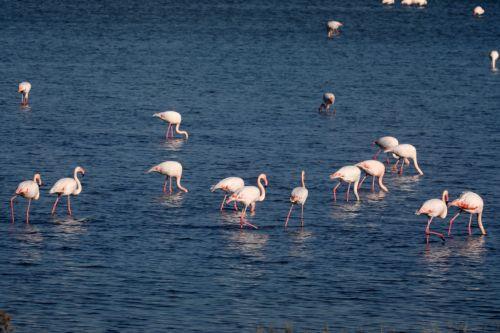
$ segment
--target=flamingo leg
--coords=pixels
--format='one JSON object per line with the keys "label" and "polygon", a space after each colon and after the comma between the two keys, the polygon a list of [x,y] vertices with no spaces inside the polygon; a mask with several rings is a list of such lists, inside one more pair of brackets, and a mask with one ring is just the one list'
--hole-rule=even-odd
{"label": "flamingo leg", "polygon": [[383,149],[378,149],[374,156],[372,158],[373,160],[377,160],[378,155],[379,155],[382,150]]}
{"label": "flamingo leg", "polygon": [[285,227],[286,229],[290,216],[294,206],[294,204],[292,203],[286,219],[285,223]]}
{"label": "flamingo leg", "polygon": [[59,194],[57,197],[52,209],[51,214],[52,215],[54,215],[56,210],[57,205],[59,201],[61,195]]}
{"label": "flamingo leg", "polygon": [[236,201],[232,202],[234,203],[234,210],[238,211],[239,210],[237,205]]}
{"label": "flamingo leg", "polygon": [[468,226],[468,231],[469,235],[472,235],[471,227],[473,214],[471,212],[470,217],[470,218]]}
{"label": "flamingo leg", "polygon": [[358,189],[360,189],[360,188],[367,177],[367,175],[366,173],[358,185]]}
{"label": "flamingo leg", "polygon": [[29,215],[30,207],[32,199],[29,199],[28,202],[28,204],[26,212],[26,223],[29,224]]}
{"label": "flamingo leg", "polygon": [[348,190],[346,194],[346,200],[348,203],[349,199],[349,195],[351,184],[352,183],[348,183]]}
{"label": "flamingo leg", "polygon": [[163,192],[165,193],[166,192],[166,188],[168,176],[166,176],[165,179],[163,187]]}
{"label": "flamingo leg", "polygon": [[172,123],[169,123],[166,133],[165,138],[168,139],[169,137],[169,133],[172,125],[170,124]]}
{"label": "flamingo leg", "polygon": [[386,164],[389,165],[390,163],[389,157],[386,155]]}
{"label": "flamingo leg", "polygon": [[399,173],[401,176],[403,173],[404,163],[405,165],[404,160],[401,164],[400,170]]}
{"label": "flamingo leg", "polygon": [[373,193],[375,190],[375,176],[372,176],[372,186],[371,189]]}
{"label": "flamingo leg", "polygon": [[433,217],[430,217],[428,221],[428,223],[426,229],[426,235],[428,235],[432,234],[436,235],[442,239],[443,240],[445,240],[444,235],[440,233],[436,232],[430,230],[430,225],[432,221]]}
{"label": "flamingo leg", "polygon": [[70,195],[68,195],[67,198],[67,205],[68,211],[70,216],[72,216],[72,213],[70,199]]}
{"label": "flamingo leg", "polygon": [[225,195],[220,207],[220,211],[222,211],[224,209],[224,205],[227,195],[228,194]]}
{"label": "flamingo leg", "polygon": [[458,216],[460,215],[461,211],[459,211],[450,221],[449,225],[448,236],[452,235],[451,234],[452,227],[453,223]]}
{"label": "flamingo leg", "polygon": [[12,221],[10,222],[14,223],[14,200],[16,199],[17,195],[15,195],[11,198],[10,202],[11,214]]}
{"label": "flamingo leg", "polygon": [[170,138],[173,138],[174,136],[174,131],[173,126],[171,123],[170,132]]}
{"label": "flamingo leg", "polygon": [[391,171],[392,171],[396,172],[397,170],[398,165],[400,161],[400,159],[397,159],[396,163],[391,167]]}
{"label": "flamingo leg", "polygon": [[173,192],[172,185],[172,177],[169,177],[169,193],[172,193]]}
{"label": "flamingo leg", "polygon": [[336,192],[338,188],[341,184],[341,182],[339,182],[338,185],[335,186],[333,190],[333,193],[334,201],[336,201]]}
{"label": "flamingo leg", "polygon": [[302,204],[301,207],[301,225],[303,228],[304,224],[304,216],[303,218],[304,212],[304,204]]}

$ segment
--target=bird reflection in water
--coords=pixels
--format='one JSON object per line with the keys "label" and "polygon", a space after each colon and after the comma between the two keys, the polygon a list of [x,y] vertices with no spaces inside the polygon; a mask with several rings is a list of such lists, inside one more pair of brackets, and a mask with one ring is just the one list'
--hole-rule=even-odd
{"label": "bird reflection in water", "polygon": [[386,196],[386,192],[382,191],[378,191],[380,192],[370,192],[366,195],[366,199],[370,200],[371,201],[379,201],[383,200]]}
{"label": "bird reflection in water", "polygon": [[291,237],[290,237],[293,246],[290,249],[290,256],[294,257],[305,258],[310,258],[312,257],[311,253],[308,249],[306,242],[313,238],[313,233],[309,231],[305,231],[303,227],[300,227],[300,229],[289,233]]}
{"label": "bird reflection in water", "polygon": [[356,218],[359,214],[361,207],[361,203],[360,201],[356,201],[351,203],[352,202],[338,203],[334,204],[333,208],[331,212],[330,216],[336,220],[351,219]]}
{"label": "bird reflection in water", "polygon": [[42,255],[40,250],[43,242],[44,238],[38,227],[30,224],[25,224],[20,232],[16,234],[16,239],[20,241],[20,250],[19,252],[21,261],[26,264],[31,264],[36,263],[42,260]]}
{"label": "bird reflection in water", "polygon": [[166,140],[162,143],[162,147],[170,151],[179,151],[182,147],[185,144],[186,140],[179,138],[176,139],[172,138],[167,140]]}
{"label": "bird reflection in water", "polygon": [[400,176],[393,178],[394,185],[395,185],[400,189],[398,190],[407,191],[412,191],[414,187],[421,179],[422,178],[418,175],[414,175],[410,176]]}
{"label": "bird reflection in water", "polygon": [[241,229],[231,233],[229,239],[230,241],[228,246],[232,249],[237,249],[243,254],[248,256],[257,257],[262,259],[265,258],[265,253],[263,250],[269,238],[269,234],[261,234],[251,230],[245,229]]}
{"label": "bird reflection in water", "polygon": [[158,197],[158,201],[164,206],[168,208],[178,208],[182,206],[184,198],[183,192],[180,191],[172,194],[165,194]]}
{"label": "bird reflection in water", "polygon": [[54,218],[54,222],[56,227],[56,231],[60,232],[62,234],[72,235],[75,234],[83,234],[87,232],[86,223],[90,220],[86,218],[76,219],[71,216],[67,216],[63,218]]}

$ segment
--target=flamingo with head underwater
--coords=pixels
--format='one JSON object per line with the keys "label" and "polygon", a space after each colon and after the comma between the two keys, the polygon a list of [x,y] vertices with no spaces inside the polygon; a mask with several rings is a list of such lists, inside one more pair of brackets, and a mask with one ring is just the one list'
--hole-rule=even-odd
{"label": "flamingo with head underwater", "polygon": [[371,186],[372,193],[375,189],[375,178],[378,177],[378,182],[379,186],[383,191],[388,192],[387,187],[383,183],[383,178],[385,174],[385,168],[384,164],[379,161],[375,160],[366,160],[355,165],[362,169],[365,173],[363,178],[358,185],[358,190],[362,185],[362,184],[368,175],[372,176],[372,188]]}
{"label": "flamingo with head underwater", "polygon": [[358,185],[360,180],[361,174],[361,170],[357,166],[351,165],[349,166],[345,166],[341,168],[329,176],[331,180],[338,179],[340,180],[338,184],[334,187],[333,192],[334,199],[336,202],[336,192],[339,186],[344,182],[348,183],[348,189],[346,193],[346,201],[349,201],[349,193],[352,182],[354,186],[353,190],[358,202],[360,199],[358,193]]}
{"label": "flamingo with head underwater", "polygon": [[292,191],[290,198],[291,206],[286,219],[285,224],[285,228],[286,228],[293,208],[295,204],[300,204],[301,206],[301,226],[303,226],[304,222],[303,218],[304,210],[304,205],[307,199],[308,195],[308,190],[305,186],[305,172],[306,171],[302,170],[301,175],[301,186],[297,187],[295,187]]}
{"label": "flamingo with head underwater", "polygon": [[78,166],[74,170],[73,178],[63,178],[57,181],[50,190],[50,194],[57,194],[57,197],[52,209],[51,214],[54,215],[59,201],[61,196],[63,195],[67,196],[67,207],[70,217],[72,214],[70,199],[71,194],[72,195],[76,196],[80,194],[82,190],[82,186],[80,181],[78,178],[78,174],[85,175],[85,171],[82,167]]}
{"label": "flamingo with head underwater", "polygon": [[420,209],[416,211],[415,215],[419,215],[423,214],[429,217],[426,229],[426,235],[434,234],[438,236],[444,241],[444,235],[440,233],[430,230],[430,226],[434,217],[439,217],[445,219],[447,215],[448,210],[447,209],[447,205],[449,198],[447,189],[442,192],[442,199],[431,199],[424,202]]}
{"label": "flamingo with head underwater", "polygon": [[[238,177],[227,177],[211,187],[211,192],[213,192],[219,189],[225,192],[224,198],[223,199],[220,208],[221,212],[224,208],[224,206],[227,196],[234,193],[238,191],[244,187],[244,181],[242,178]],[[234,209],[238,211],[238,208],[235,200],[234,203]]]}
{"label": "flamingo with head underwater", "polygon": [[417,154],[416,149],[413,145],[409,144],[402,144],[385,150],[385,152],[391,152],[399,158],[395,166],[393,167],[397,167],[397,163],[402,159],[405,163],[401,163],[399,174],[402,174],[404,165],[409,163],[409,159],[413,160],[414,166],[417,171],[420,175],[424,174],[420,168],[417,161]]}
{"label": "flamingo with head underwater", "polygon": [[[385,136],[377,139],[378,140],[373,141],[372,145],[377,145],[379,148],[375,154],[372,158],[373,160],[377,160],[377,158],[380,153],[381,152],[399,145],[399,141],[395,137],[389,136]],[[387,155],[386,160],[387,164],[389,164],[389,159]]]}
{"label": "flamingo with head underwater", "polygon": [[172,178],[176,178],[176,182],[178,189],[184,192],[188,192],[188,190],[182,186],[180,182],[182,177],[183,168],[180,162],[174,161],[165,161],[149,169],[147,173],[155,172],[160,174],[165,175],[165,179],[163,187],[163,192],[166,193],[167,179],[169,182],[169,193],[173,193],[172,186]]}
{"label": "flamingo with head underwater", "polygon": [[340,35],[340,29],[343,25],[344,24],[338,21],[336,21],[332,20],[327,22],[327,32],[328,38],[332,38],[336,35]]}
{"label": "flamingo with head underwater", "polygon": [[497,71],[496,63],[499,57],[499,52],[496,50],[492,50],[490,53],[491,64],[491,68],[493,71]]}
{"label": "flamingo with head underwater", "polygon": [[182,119],[181,114],[175,111],[163,111],[165,112],[155,113],[152,117],[157,117],[164,121],[169,123],[166,133],[166,139],[175,137],[174,136],[173,129],[173,125],[175,125],[175,129],[176,133],[183,135],[184,135],[186,140],[187,140],[189,136],[187,132],[179,129]]}
{"label": "flamingo with head underwater", "polygon": [[28,200],[28,205],[26,211],[26,223],[29,223],[29,214],[31,202],[33,200],[38,200],[40,196],[39,186],[41,186],[42,182],[40,174],[36,173],[34,176],[33,180],[29,180],[19,183],[14,195],[10,200],[11,215],[12,219],[12,223],[14,223],[14,201],[18,195]]}
{"label": "flamingo with head underwater", "polygon": [[483,235],[486,235],[486,231],[483,225],[482,220],[482,216],[484,205],[483,199],[477,194],[473,192],[468,191],[461,194],[459,198],[452,201],[448,206],[450,207],[454,206],[458,208],[459,210],[455,216],[450,220],[448,234],[449,236],[451,233],[453,223],[458,216],[463,212],[470,213],[470,217],[468,227],[468,232],[470,236],[472,233],[471,227],[473,214],[477,214],[478,225]]}
{"label": "flamingo with head underwater", "polygon": [[[325,93],[323,96],[323,102],[319,107],[318,112],[320,112],[321,113],[323,109],[324,111],[328,113],[330,108],[335,102],[335,95],[332,93]],[[336,113],[336,109],[334,107],[334,114]]]}
{"label": "flamingo with head underwater", "polygon": [[21,105],[25,106],[28,105],[29,95],[31,89],[31,85],[29,82],[25,81],[24,81],[20,83],[18,87],[18,92],[22,94],[22,98]]}

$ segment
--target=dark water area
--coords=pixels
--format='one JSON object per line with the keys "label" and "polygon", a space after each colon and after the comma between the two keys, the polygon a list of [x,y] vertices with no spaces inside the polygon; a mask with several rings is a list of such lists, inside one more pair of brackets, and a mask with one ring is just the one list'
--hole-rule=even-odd
{"label": "dark water area", "polygon": [[[210,1],[48,1],[0,1],[0,308],[11,315],[16,332],[254,332],[259,324],[280,327],[290,322],[297,331],[319,332],[326,324],[332,330],[397,331],[450,330],[466,327],[469,332],[498,331],[500,326],[499,189],[500,74],[489,70],[489,50],[500,48],[500,2],[485,2],[486,15],[479,20],[472,17],[473,2],[430,0],[428,8],[383,7],[376,1],[232,1],[217,3]],[[385,179],[390,193],[371,193],[366,184],[360,192],[361,202],[332,201],[329,174],[341,167],[371,158],[375,150],[370,145],[374,139],[388,134],[417,147],[420,165],[426,175],[417,178],[412,167],[402,177],[388,171]],[[439,197],[446,188],[454,199],[465,189],[479,193],[485,201],[484,222],[488,234],[482,237],[474,223],[473,236],[467,235],[468,214],[456,222],[452,239],[424,241],[425,217],[413,214],[425,200]],[[239,215],[231,210],[220,213],[218,207],[223,195],[209,192],[210,186],[226,176],[239,176],[252,186],[260,172],[268,175],[267,197],[248,220],[260,228],[239,230]],[[63,203],[56,218],[49,215],[54,198],[47,193],[58,178],[69,177],[77,164],[86,168],[82,193],[72,201],[74,218],[66,216]],[[39,171],[45,184],[40,199],[32,204],[31,225],[24,224],[25,199],[18,199],[15,225],[9,222],[9,201],[18,183]],[[144,174],[152,166],[166,160],[178,160],[184,165],[183,184],[190,192],[162,195],[162,176]],[[292,188],[299,185],[301,169],[305,170],[309,193],[303,230],[296,210],[286,231],[283,227]],[[189,140],[164,140],[165,124],[151,114],[173,108],[183,115],[181,127],[190,133]],[[318,115],[317,108],[325,91],[336,93],[336,116]],[[30,108],[20,108],[16,85],[23,80],[31,81]],[[341,37],[327,41],[324,23],[333,18],[345,23]],[[433,229],[444,232],[449,219],[435,221]]]}

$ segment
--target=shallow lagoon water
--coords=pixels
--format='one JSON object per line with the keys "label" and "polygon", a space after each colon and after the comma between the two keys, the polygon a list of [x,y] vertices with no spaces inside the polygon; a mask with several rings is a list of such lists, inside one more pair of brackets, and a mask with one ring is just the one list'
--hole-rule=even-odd
{"label": "shallow lagoon water", "polygon": [[[500,3],[488,2],[483,19],[471,18],[472,4],[436,0],[424,9],[380,6],[377,1],[283,2],[232,1],[221,5],[210,2],[97,2],[25,1],[0,3],[1,74],[0,87],[0,195],[3,221],[0,225],[0,308],[12,315],[17,332],[61,332],[72,331],[125,332],[148,331],[253,332],[259,324],[278,327],[290,322],[297,331],[318,331],[322,328],[377,331],[382,328],[398,330],[453,329],[466,326],[469,331],[498,331],[499,324],[498,189],[500,75],[489,70],[488,51],[500,47]],[[329,174],[342,166],[372,157],[374,150],[370,143],[381,135],[392,135],[417,147],[424,177],[415,177],[413,167],[404,176],[386,175],[389,193],[370,193],[368,184],[360,191],[362,202],[332,202]],[[439,196],[445,187],[454,198],[464,190],[474,190],[485,199],[484,221],[488,236],[466,235],[467,217],[461,217],[454,226],[454,236],[442,244],[437,238],[425,245],[425,218],[413,215],[423,200]],[[223,177],[238,175],[252,185],[261,171],[269,175],[268,195],[250,219],[260,230],[239,230],[237,214],[229,210],[221,214],[217,209],[223,195],[210,193],[209,187]],[[86,168],[82,194],[72,201],[75,218],[66,217],[63,204],[56,218],[50,218],[50,186],[61,177],[69,177],[77,164]],[[45,186],[40,200],[32,205],[32,225],[23,224],[24,200],[18,200],[16,225],[9,224],[8,201],[19,181],[32,177],[35,171],[41,172]],[[153,165],[172,158],[184,165],[183,183],[190,193],[167,196],[161,194],[162,176],[144,174]],[[305,228],[300,229],[297,209],[286,232],[283,228],[290,190],[299,184],[301,169],[306,169],[306,184],[311,192],[305,209]],[[151,114],[173,108],[183,115],[182,127],[190,133],[189,141],[164,139],[165,126]],[[336,93],[336,116],[322,116],[316,113],[324,91]],[[33,85],[29,110],[20,108],[16,83],[28,79]],[[346,22],[341,37],[332,41],[325,39],[324,21],[331,19]],[[445,231],[446,221],[437,220],[433,229]]]}

